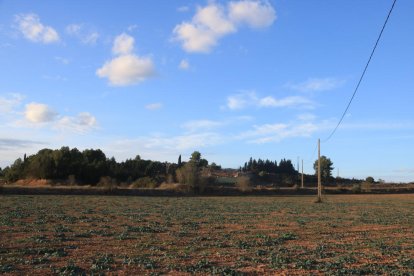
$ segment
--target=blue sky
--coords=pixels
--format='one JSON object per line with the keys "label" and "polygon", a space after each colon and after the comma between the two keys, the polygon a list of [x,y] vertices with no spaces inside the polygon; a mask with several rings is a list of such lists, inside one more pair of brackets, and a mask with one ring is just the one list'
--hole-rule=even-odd
{"label": "blue sky", "polygon": [[[223,1],[98,1],[3,1],[0,6],[0,167],[6,166],[25,153],[32,154],[43,148],[59,148],[64,145],[80,148],[101,148],[109,157],[113,156],[119,161],[139,155],[146,159],[176,162],[180,153],[186,160],[194,150],[199,150],[204,157],[225,167],[239,167],[250,157],[275,160],[288,157],[296,164],[297,158],[304,159],[305,172],[312,173],[317,138],[325,139],[335,127],[355,87],[392,2],[383,0],[351,1],[263,1],[245,0]],[[414,29],[414,2],[406,0],[398,1],[373,60],[356,97],[340,128],[328,142],[322,144],[322,154],[330,157],[341,176],[361,178],[368,176],[395,181],[414,181],[414,119],[413,99]]]}

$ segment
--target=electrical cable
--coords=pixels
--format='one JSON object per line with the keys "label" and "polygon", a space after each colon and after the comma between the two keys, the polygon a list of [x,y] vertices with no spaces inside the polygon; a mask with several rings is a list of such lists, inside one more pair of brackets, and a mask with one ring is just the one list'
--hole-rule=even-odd
{"label": "electrical cable", "polygon": [[370,56],[367,62],[360,78],[351,98],[350,99],[347,106],[340,119],[338,123],[334,129],[328,137],[322,142],[326,142],[329,141],[336,131],[341,124],[353,100],[365,75],[366,72],[372,58],[380,40],[384,30],[392,12],[394,7],[397,0],[394,0],[384,23],[375,44]]}

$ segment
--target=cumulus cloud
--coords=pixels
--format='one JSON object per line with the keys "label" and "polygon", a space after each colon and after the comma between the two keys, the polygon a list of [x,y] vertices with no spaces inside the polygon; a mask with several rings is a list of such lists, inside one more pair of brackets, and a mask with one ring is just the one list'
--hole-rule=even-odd
{"label": "cumulus cloud", "polygon": [[261,98],[257,96],[255,92],[246,92],[248,93],[243,93],[232,95],[227,98],[227,108],[231,110],[243,109],[249,106],[257,107],[261,108],[262,107],[298,107],[313,108],[314,103],[308,99],[304,97],[298,96],[290,96],[282,98],[276,98],[272,96],[268,96]]}
{"label": "cumulus cloud", "polygon": [[132,53],[134,46],[134,38],[124,33],[115,38],[112,50],[115,55],[120,55],[107,62],[95,72],[100,78],[108,78],[111,85],[118,86],[125,86],[141,82],[156,74],[152,59],[149,57],[141,57]]}
{"label": "cumulus cloud", "polygon": [[268,27],[274,22],[276,18],[276,14],[274,8],[267,2],[252,1],[250,0],[243,0],[245,1],[229,2],[229,17],[233,22],[246,24],[251,27],[255,28]]}
{"label": "cumulus cloud", "polygon": [[25,38],[29,40],[34,42],[38,42],[47,44],[57,42],[60,40],[59,36],[56,30],[49,26],[46,26],[41,23],[38,15],[31,13],[29,14],[20,14],[15,16],[15,21],[18,25],[18,28]]}
{"label": "cumulus cloud", "polygon": [[149,104],[145,106],[146,109],[151,110],[157,110],[162,108],[163,106],[163,104],[161,103],[151,103],[153,104]]}
{"label": "cumulus cloud", "polygon": [[343,80],[338,79],[334,78],[309,78],[309,79],[303,82],[299,83],[289,83],[285,85],[287,88],[303,92],[324,91],[332,90],[342,85],[345,81]]}
{"label": "cumulus cloud", "polygon": [[134,48],[134,38],[124,33],[121,33],[123,34],[117,36],[114,41],[114,44],[112,50],[115,55],[124,55],[131,54]]}
{"label": "cumulus cloud", "polygon": [[77,38],[84,44],[95,45],[99,37],[100,36],[98,32],[94,31],[93,28],[89,27],[84,24],[71,24],[66,27],[66,32],[70,35]]}
{"label": "cumulus cloud", "polygon": [[106,77],[112,85],[119,86],[123,86],[132,84],[140,82],[145,80],[155,74],[154,66],[151,58],[147,57],[141,57],[134,55],[122,55],[124,56],[117,57],[107,62],[100,68],[96,72],[98,76],[102,78]]}
{"label": "cumulus cloud", "polygon": [[189,52],[209,52],[212,47],[216,45],[219,38],[225,35],[237,31],[234,25],[225,15],[223,7],[217,4],[213,3],[205,7],[198,9],[191,22],[184,22],[176,26],[173,31],[176,39],[181,41],[184,49]]}
{"label": "cumulus cloud", "polygon": [[212,1],[206,7],[199,7],[191,20],[183,22],[175,26],[173,33],[174,39],[181,42],[184,50],[188,52],[209,53],[213,47],[217,45],[219,39],[237,31],[239,27],[243,24],[253,28],[260,28],[270,26],[276,18],[275,11],[271,5],[267,2],[248,0],[231,2],[225,7]]}
{"label": "cumulus cloud", "polygon": [[94,116],[87,112],[81,112],[74,116],[61,115],[46,104],[32,102],[25,106],[24,117],[25,115],[26,122],[20,122],[24,127],[28,123],[32,126],[40,126],[42,127],[47,126],[53,129],[58,130],[73,132],[84,133],[97,127],[97,120]]}
{"label": "cumulus cloud", "polygon": [[182,60],[181,60],[178,67],[180,68],[178,69],[186,70],[190,68],[190,64],[189,64],[188,60],[184,59]]}
{"label": "cumulus cloud", "polygon": [[39,103],[38,103],[33,102],[26,105],[26,108],[24,113],[27,120],[32,123],[43,123],[50,122],[55,120],[57,116],[57,113],[51,109],[48,105]]}

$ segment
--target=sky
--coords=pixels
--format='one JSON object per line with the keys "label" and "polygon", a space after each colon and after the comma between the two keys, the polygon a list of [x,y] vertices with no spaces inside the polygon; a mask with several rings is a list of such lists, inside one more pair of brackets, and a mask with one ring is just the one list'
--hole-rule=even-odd
{"label": "sky", "polygon": [[237,168],[251,157],[271,160],[290,159],[296,165],[298,160],[303,160],[305,173],[313,173],[313,162],[317,159],[316,140],[321,139],[321,154],[332,159],[335,176],[362,178],[372,176],[377,180],[404,182],[414,181],[414,86],[413,82],[414,66],[414,1],[398,0],[382,38],[356,96],[341,125],[331,139],[325,141],[338,122],[354,90],[391,6],[392,0],[338,1],[308,0],[262,0],[207,1],[203,0],[105,1],[38,1],[0,0],[0,168],[12,164],[16,158],[35,153],[44,148],[58,149],[64,145],[80,149],[99,148],[119,162],[140,155],[142,159],[176,162],[180,153],[185,161],[196,149],[206,159],[226,167]]}

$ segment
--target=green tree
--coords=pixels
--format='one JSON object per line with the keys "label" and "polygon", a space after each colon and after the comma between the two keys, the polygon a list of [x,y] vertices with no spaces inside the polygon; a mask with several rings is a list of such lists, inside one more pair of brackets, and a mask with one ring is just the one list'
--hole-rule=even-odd
{"label": "green tree", "polygon": [[26,172],[27,176],[32,177],[38,179],[52,179],[56,178],[55,172],[56,168],[55,162],[53,156],[53,150],[47,148],[41,150],[35,155],[29,157],[26,162]]}
{"label": "green tree", "polygon": [[195,162],[187,162],[187,163],[176,171],[177,180],[182,184],[188,185],[187,186],[189,191],[192,190],[194,191],[200,182],[200,171],[198,167]]}
{"label": "green tree", "polygon": [[[325,180],[327,180],[331,177],[333,168],[333,164],[331,160],[325,156],[321,156],[320,158],[321,166],[321,178]],[[318,160],[316,160],[313,167],[314,167],[316,176],[318,173]]]}
{"label": "green tree", "polygon": [[201,158],[201,152],[195,151],[191,154],[190,161],[186,163],[180,168],[176,169],[176,176],[178,181],[183,184],[187,185],[189,191],[192,191],[196,193],[202,193],[206,185],[208,185],[209,177],[204,177],[202,172],[208,165],[208,161]]}
{"label": "green tree", "polygon": [[182,166],[181,153],[178,158],[178,164],[177,162],[178,167],[181,167]]}
{"label": "green tree", "polygon": [[190,162],[194,162],[195,163],[198,165],[201,159],[201,153],[197,151],[194,151],[191,155]]}
{"label": "green tree", "polygon": [[15,161],[10,167],[6,167],[3,172],[4,172],[4,176],[6,181],[10,182],[14,182],[20,179],[24,178],[24,166],[23,162],[21,158],[19,158],[15,160]]}
{"label": "green tree", "polygon": [[368,183],[372,183],[371,184],[375,182],[374,178],[370,176],[369,175],[366,179],[367,184]]}

